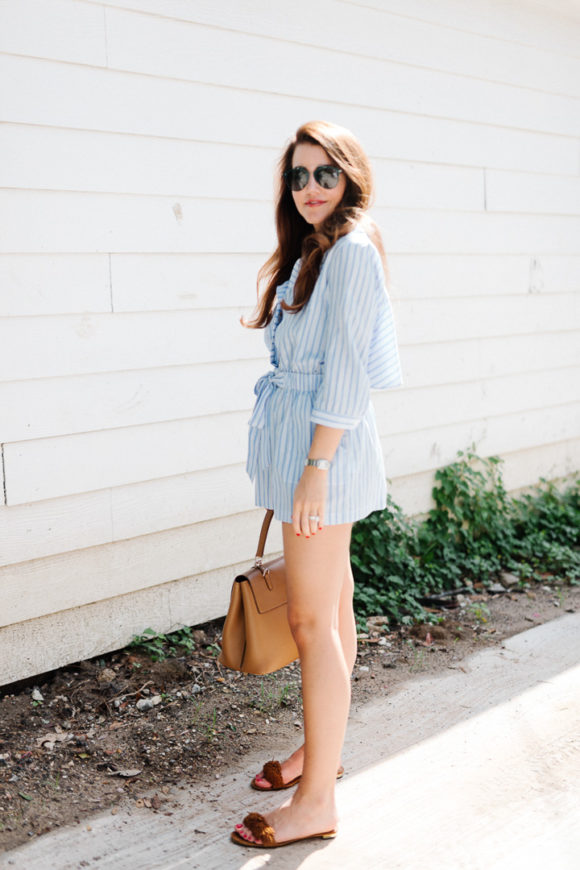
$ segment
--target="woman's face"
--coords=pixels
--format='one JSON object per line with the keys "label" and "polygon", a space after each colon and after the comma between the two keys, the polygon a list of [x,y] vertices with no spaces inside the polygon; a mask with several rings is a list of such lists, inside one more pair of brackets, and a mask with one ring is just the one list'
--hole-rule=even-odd
{"label": "woman's face", "polygon": [[292,192],[293,199],[299,213],[308,223],[312,224],[317,232],[324,219],[330,216],[340,202],[344,194],[346,186],[346,179],[344,173],[340,174],[337,187],[329,189],[322,188],[316,181],[312,172],[320,165],[335,165],[327,153],[321,146],[310,143],[300,143],[294,150],[292,160],[292,167],[303,166],[310,172],[308,182],[302,190]]}

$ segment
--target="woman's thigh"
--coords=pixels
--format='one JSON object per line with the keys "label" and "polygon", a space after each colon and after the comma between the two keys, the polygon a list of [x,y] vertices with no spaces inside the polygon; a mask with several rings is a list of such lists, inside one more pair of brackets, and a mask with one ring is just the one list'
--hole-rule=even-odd
{"label": "woman's thigh", "polygon": [[337,617],[339,603],[347,569],[349,564],[352,523],[325,526],[323,530],[309,537],[297,536],[291,523],[282,522],[284,553],[288,590],[288,601],[289,615],[304,617],[311,617],[324,615]]}

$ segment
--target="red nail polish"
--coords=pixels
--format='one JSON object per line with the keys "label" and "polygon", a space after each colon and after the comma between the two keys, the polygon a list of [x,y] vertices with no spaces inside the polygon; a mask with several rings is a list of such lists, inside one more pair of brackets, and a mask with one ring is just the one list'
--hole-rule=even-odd
{"label": "red nail polish", "polygon": [[297,536],[301,536],[300,535],[299,531],[298,533],[296,533]]}

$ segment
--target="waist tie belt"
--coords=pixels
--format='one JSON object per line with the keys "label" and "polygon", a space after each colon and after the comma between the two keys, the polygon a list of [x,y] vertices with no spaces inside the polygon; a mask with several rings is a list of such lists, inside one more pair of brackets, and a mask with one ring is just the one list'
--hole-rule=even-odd
{"label": "waist tie belt", "polygon": [[259,378],[254,387],[254,392],[257,397],[253,412],[249,421],[249,441],[248,460],[246,469],[252,481],[256,473],[258,467],[268,467],[271,463],[270,439],[265,437],[264,428],[268,418],[268,408],[270,399],[275,389],[285,389],[303,392],[311,392],[318,388],[322,380],[322,372],[298,372],[280,369],[276,367]]}

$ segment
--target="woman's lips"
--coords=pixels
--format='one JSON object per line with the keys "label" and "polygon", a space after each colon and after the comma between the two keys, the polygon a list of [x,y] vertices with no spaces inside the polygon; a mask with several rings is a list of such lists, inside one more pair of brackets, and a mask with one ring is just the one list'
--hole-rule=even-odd
{"label": "woman's lips", "polygon": [[304,204],[308,207],[316,207],[325,204],[325,201],[308,201]]}

